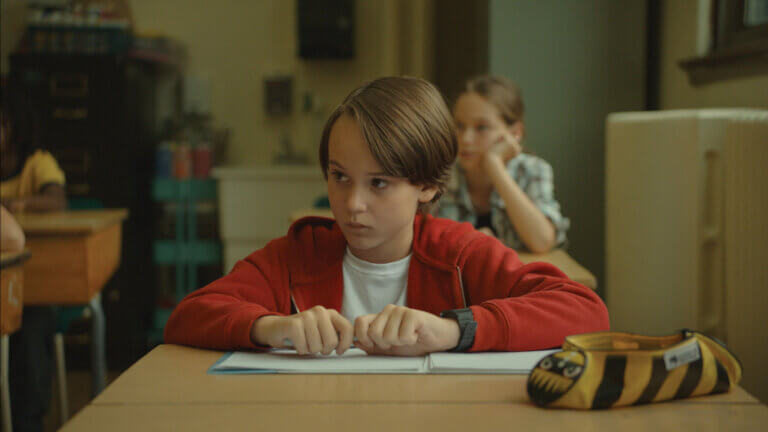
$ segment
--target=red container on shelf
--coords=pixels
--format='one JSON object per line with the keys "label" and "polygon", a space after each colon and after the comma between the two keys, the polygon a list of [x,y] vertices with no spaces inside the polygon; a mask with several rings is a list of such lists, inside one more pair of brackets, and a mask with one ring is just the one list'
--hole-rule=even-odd
{"label": "red container on shelf", "polygon": [[194,177],[200,179],[205,179],[210,176],[211,164],[211,146],[206,142],[201,142],[192,149],[192,164]]}
{"label": "red container on shelf", "polygon": [[173,170],[174,178],[179,179],[187,179],[191,176],[192,162],[189,146],[185,143],[181,143],[174,149],[174,168]]}

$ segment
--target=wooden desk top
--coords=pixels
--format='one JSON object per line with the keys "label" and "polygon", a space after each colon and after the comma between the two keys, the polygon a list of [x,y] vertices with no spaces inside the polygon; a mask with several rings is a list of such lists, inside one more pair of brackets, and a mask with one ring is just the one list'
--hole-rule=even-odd
{"label": "wooden desk top", "polygon": [[123,222],[128,216],[128,209],[104,209],[102,210],[70,210],[58,212],[40,213],[20,213],[14,215],[25,233],[29,236],[41,235],[72,234],[87,234],[99,231],[116,223]]}
{"label": "wooden desk top", "polygon": [[205,372],[223,353],[169,345],[160,345],[130,368],[64,427],[63,431],[204,430],[234,430],[256,428],[260,430],[365,430],[389,432],[411,430],[425,431],[508,430],[512,424],[516,430],[619,431],[756,430],[768,423],[768,408],[740,388],[726,394],[642,406],[601,411],[547,410],[534,406],[525,395],[525,375],[210,375]]}
{"label": "wooden desk top", "polygon": [[106,209],[102,210],[83,210],[42,213],[21,213],[17,219],[27,236],[27,243],[32,252],[32,257],[25,267],[26,289],[24,303],[28,305],[46,305],[87,304],[102,288],[119,266],[122,249],[122,221],[127,218],[128,212],[124,209]]}
{"label": "wooden desk top", "polygon": [[[620,432],[738,431],[761,431],[768,423],[768,407],[758,404],[689,404],[676,402],[600,411],[545,410],[530,404],[519,404],[506,402],[478,403],[462,403],[398,402],[374,403],[360,402],[338,403],[314,402],[310,403],[267,403],[189,404],[89,405],[65,425],[62,431],[227,431],[250,430],[271,431],[394,432],[417,431],[516,431]],[[253,393],[265,390],[253,387]]]}
{"label": "wooden desk top", "polygon": [[27,260],[30,256],[30,252],[27,248],[26,250],[15,252],[0,252],[0,269],[8,267],[22,263]]}
{"label": "wooden desk top", "polygon": [[26,249],[18,252],[4,252],[0,253],[0,335],[5,335],[15,332],[20,326],[22,321],[24,289],[24,263],[30,256],[30,251]]}
{"label": "wooden desk top", "polygon": [[569,278],[594,290],[597,288],[597,279],[590,271],[585,268],[564,251],[560,249],[556,249],[543,254],[538,254],[518,252],[519,257],[524,263],[539,262],[546,262],[554,265],[566,274]]}
{"label": "wooden desk top", "polygon": [[[492,404],[497,403],[529,404],[525,386],[527,375],[396,374],[323,375],[319,374],[215,375],[207,374],[208,368],[220,358],[223,352],[172,345],[160,345],[128,369],[94,400],[94,405],[187,403],[278,404],[299,403],[304,404],[351,403],[441,403],[445,404],[468,403]],[[669,403],[705,404],[718,403],[759,403],[756,399],[740,388],[726,394],[689,399]]]}

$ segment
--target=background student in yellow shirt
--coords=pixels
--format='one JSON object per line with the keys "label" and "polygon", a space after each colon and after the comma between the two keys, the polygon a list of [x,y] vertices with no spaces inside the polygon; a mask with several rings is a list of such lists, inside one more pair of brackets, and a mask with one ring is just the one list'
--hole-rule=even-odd
{"label": "background student in yellow shirt", "polygon": [[32,115],[25,116],[4,101],[0,118],[0,173],[2,177],[0,184],[0,197],[2,204],[12,212],[31,211],[44,211],[63,210],[66,206],[65,177],[57,162],[50,153],[37,149],[37,132]]}
{"label": "background student in yellow shirt", "polygon": [[[4,91],[0,113],[0,197],[2,205],[14,212],[49,211],[66,209],[65,177],[56,160],[46,151],[38,150],[36,118],[31,111],[26,109],[20,98],[9,98],[8,92]],[[50,306],[24,307],[22,327],[10,337],[10,363],[9,368],[13,429],[21,431],[42,431],[44,416],[50,403],[53,362],[53,337],[55,330],[55,310]]]}

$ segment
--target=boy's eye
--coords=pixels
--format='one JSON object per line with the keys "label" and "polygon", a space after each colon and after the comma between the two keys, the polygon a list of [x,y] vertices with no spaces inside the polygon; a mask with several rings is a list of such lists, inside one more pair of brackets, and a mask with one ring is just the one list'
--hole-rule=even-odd
{"label": "boy's eye", "polygon": [[342,173],[336,170],[332,170],[331,173],[330,172],[332,178],[337,181],[342,181],[346,180],[346,176]]}
{"label": "boy's eye", "polygon": [[376,178],[375,178],[371,180],[371,184],[374,188],[378,189],[382,189],[386,187],[389,184],[387,180]]}
{"label": "boy's eye", "polygon": [[478,125],[476,128],[478,132],[485,132],[490,128],[486,125]]}

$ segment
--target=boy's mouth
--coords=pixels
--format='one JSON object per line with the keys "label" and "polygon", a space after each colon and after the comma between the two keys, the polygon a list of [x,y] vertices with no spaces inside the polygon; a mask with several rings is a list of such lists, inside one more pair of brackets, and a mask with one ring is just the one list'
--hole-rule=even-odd
{"label": "boy's mouth", "polygon": [[361,229],[370,228],[367,226],[362,224],[351,222],[350,222],[346,224],[349,228],[356,229]]}

